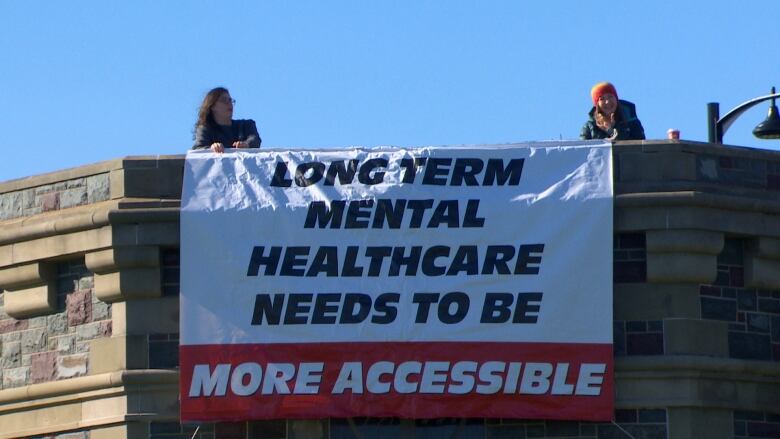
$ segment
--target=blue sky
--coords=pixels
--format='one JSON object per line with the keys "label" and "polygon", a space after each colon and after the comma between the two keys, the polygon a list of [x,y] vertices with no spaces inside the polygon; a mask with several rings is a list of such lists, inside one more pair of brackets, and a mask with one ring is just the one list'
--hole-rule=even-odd
{"label": "blue sky", "polygon": [[[649,138],[663,138],[668,127],[680,128],[683,139],[706,141],[706,102],[721,102],[721,115],[745,100],[767,94],[772,85],[780,87],[780,57],[769,46],[777,44],[778,27],[771,19],[780,15],[779,0],[624,1],[614,5],[580,1],[369,1],[71,1],[0,1],[0,90],[4,155],[0,169],[0,182],[124,156],[184,153],[190,147],[197,108],[206,90],[219,85],[228,87],[237,101],[234,117],[256,119],[265,147],[411,146],[498,143],[577,138],[590,106],[589,87],[606,79],[616,84],[620,97],[634,101]],[[741,117],[724,136],[727,144],[780,150],[780,141],[755,140],[750,132],[766,115],[768,104],[761,104]],[[762,59],[770,51],[774,59]]]}

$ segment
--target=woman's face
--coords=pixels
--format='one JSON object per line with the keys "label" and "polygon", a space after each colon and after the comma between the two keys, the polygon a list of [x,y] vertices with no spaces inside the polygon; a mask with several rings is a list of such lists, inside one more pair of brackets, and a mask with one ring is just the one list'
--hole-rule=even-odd
{"label": "woman's face", "polygon": [[617,100],[616,96],[610,93],[605,93],[599,97],[598,102],[598,107],[601,112],[608,115],[612,114],[616,111],[617,107]]}
{"label": "woman's face", "polygon": [[233,100],[228,92],[223,92],[214,104],[212,105],[211,110],[215,119],[219,121],[220,120],[228,120],[232,119],[233,109]]}

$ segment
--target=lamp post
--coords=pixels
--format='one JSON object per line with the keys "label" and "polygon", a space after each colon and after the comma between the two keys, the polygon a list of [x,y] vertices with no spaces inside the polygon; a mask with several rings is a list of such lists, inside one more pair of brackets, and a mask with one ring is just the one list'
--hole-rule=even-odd
{"label": "lamp post", "polygon": [[780,93],[776,93],[773,86],[770,94],[752,99],[741,104],[730,111],[720,119],[719,114],[719,103],[707,103],[708,121],[708,142],[723,144],[723,136],[734,121],[747,110],[757,104],[772,99],[767,118],[753,129],[753,133],[757,138],[764,139],[780,139],[780,116],[776,105],[775,104],[775,99],[780,97]]}

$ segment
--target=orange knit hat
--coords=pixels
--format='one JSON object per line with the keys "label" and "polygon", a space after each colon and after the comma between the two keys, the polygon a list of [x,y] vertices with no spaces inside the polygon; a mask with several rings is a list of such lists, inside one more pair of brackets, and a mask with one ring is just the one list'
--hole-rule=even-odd
{"label": "orange knit hat", "polygon": [[597,105],[598,101],[601,96],[605,94],[610,93],[614,95],[617,100],[618,97],[617,92],[613,84],[606,82],[600,82],[592,87],[591,91],[591,95],[592,99],[594,105]]}

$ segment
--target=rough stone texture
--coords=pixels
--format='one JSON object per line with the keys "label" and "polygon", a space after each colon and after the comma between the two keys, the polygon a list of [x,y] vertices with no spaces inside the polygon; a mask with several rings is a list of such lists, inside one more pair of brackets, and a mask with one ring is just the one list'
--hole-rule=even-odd
{"label": "rough stone texture", "polygon": [[88,354],[74,354],[76,355],[63,356],[57,357],[56,364],[56,378],[61,379],[70,378],[87,374],[88,367]]}
{"label": "rough stone texture", "polygon": [[47,320],[47,316],[39,316],[41,317],[29,318],[28,321],[28,329],[43,328],[47,328],[48,326],[47,325],[48,321]]}
{"label": "rough stone texture", "polygon": [[734,439],[741,439],[778,438],[780,438],[780,415],[772,413],[762,412],[734,411],[733,415],[734,423]]}
{"label": "rough stone texture", "polygon": [[59,313],[54,315],[48,316],[46,318],[46,328],[48,328],[49,337],[67,333],[68,328],[68,315],[65,313]]}
{"label": "rough stone texture", "polygon": [[68,326],[74,326],[81,325],[92,321],[92,296],[89,290],[83,290],[72,293],[67,296],[66,303],[68,319]]}
{"label": "rough stone texture", "polygon": [[52,351],[50,352],[44,352],[31,355],[30,380],[34,384],[53,380],[55,377],[55,367],[57,360],[57,352]]}
{"label": "rough stone texture", "polygon": [[51,184],[4,193],[0,193],[0,220],[34,215],[43,212],[53,211],[108,200],[110,191],[110,181],[108,171],[100,174],[85,177],[81,177]]}
{"label": "rough stone texture", "polygon": [[21,343],[17,341],[16,342],[6,341],[2,343],[2,354],[0,357],[0,368],[5,369],[15,368],[21,366]]}
{"label": "rough stone texture", "polygon": [[66,335],[68,336],[59,337],[55,338],[56,344],[53,348],[58,352],[62,354],[74,353],[75,349],[76,341],[75,335]]}
{"label": "rough stone texture", "polygon": [[19,320],[11,318],[7,318],[0,321],[0,334],[3,334],[11,332],[20,331],[27,329],[29,324],[28,320]]}
{"label": "rough stone texture", "polygon": [[88,177],[86,180],[88,199],[89,204],[101,201],[108,200],[110,196],[110,178],[108,173]]}
{"label": "rough stone texture", "polygon": [[92,319],[96,321],[104,320],[112,318],[110,313],[111,309],[110,304],[100,301],[95,297],[93,295],[92,308]]}
{"label": "rough stone texture", "polygon": [[11,332],[6,334],[5,335],[4,333],[0,339],[3,343],[18,342],[22,341],[21,340],[21,336],[22,332]]}
{"label": "rough stone texture", "polygon": [[729,335],[728,343],[730,356],[733,358],[757,360],[772,361],[772,353],[770,341],[770,337],[765,335],[732,331]]}
{"label": "rough stone texture", "polygon": [[64,209],[81,205],[87,204],[88,200],[87,190],[83,187],[78,188],[70,188],[60,193],[60,208]]}
{"label": "rough stone texture", "polygon": [[15,387],[84,375],[88,373],[88,357],[89,341],[111,335],[111,306],[96,299],[92,291],[92,274],[86,269],[85,262],[81,259],[61,262],[56,266],[57,283],[57,310],[49,315],[18,320],[10,318],[4,312],[5,294],[0,294],[0,375],[2,379],[0,389]]}
{"label": "rough stone texture", "polygon": [[29,354],[39,352],[45,350],[47,346],[47,334],[44,328],[39,329],[29,330],[22,332],[21,343],[23,354]]}
{"label": "rough stone texture", "polygon": [[101,337],[109,337],[112,335],[113,329],[113,325],[112,321],[108,320],[99,322],[100,324],[100,331],[99,333]]}
{"label": "rough stone texture", "polygon": [[57,210],[60,208],[60,194],[56,192],[54,193],[47,193],[40,196],[39,203],[43,212],[47,212]]}
{"label": "rough stone texture", "polygon": [[15,218],[23,215],[23,195],[16,193],[9,193],[5,194],[0,194],[0,219],[6,219]]}
{"label": "rough stone texture", "polygon": [[780,361],[780,306],[780,298],[776,299],[775,295],[780,296],[780,291],[758,289],[746,287],[746,277],[743,269],[749,252],[745,250],[755,246],[754,241],[740,238],[726,238],[722,252],[717,257],[718,274],[714,284],[700,286],[700,295],[702,318],[729,323],[728,344],[729,356],[733,358],[769,361]]}
{"label": "rough stone texture", "polygon": [[78,326],[76,330],[77,338],[78,341],[82,341],[89,340],[99,337],[103,332],[101,328],[102,322],[95,322],[97,323],[92,323]]}
{"label": "rough stone texture", "polygon": [[3,388],[9,388],[22,386],[28,384],[29,367],[19,367],[15,368],[3,369]]}

